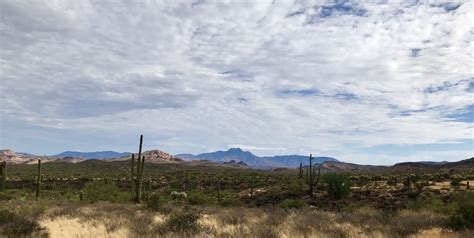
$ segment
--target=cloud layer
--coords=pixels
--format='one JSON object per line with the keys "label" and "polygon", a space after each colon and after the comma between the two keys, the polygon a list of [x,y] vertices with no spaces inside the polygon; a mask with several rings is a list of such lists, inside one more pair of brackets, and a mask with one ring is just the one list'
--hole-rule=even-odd
{"label": "cloud layer", "polygon": [[[362,163],[387,164],[402,160],[459,160],[473,155],[474,29],[474,4],[470,2],[386,2],[364,1],[356,2],[302,1],[259,1],[255,3],[168,2],[150,1],[33,1],[29,2],[0,0],[0,60],[1,147],[46,154],[68,149],[87,150],[113,149],[133,151],[140,132],[144,134],[149,148],[159,148],[173,153],[206,151],[225,148],[237,144],[253,150],[258,154],[314,153],[335,156],[343,160]],[[415,145],[434,145],[438,150],[426,151]],[[414,153],[406,155],[402,152],[406,146],[414,146]],[[397,148],[388,152],[375,149],[381,146]],[[460,145],[454,150],[449,145],[454,143]]]}

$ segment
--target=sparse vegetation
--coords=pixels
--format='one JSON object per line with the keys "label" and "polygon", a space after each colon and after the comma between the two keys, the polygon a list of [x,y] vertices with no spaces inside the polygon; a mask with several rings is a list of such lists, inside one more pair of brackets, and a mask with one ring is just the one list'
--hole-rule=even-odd
{"label": "sparse vegetation", "polygon": [[[316,237],[322,234],[336,237],[373,236],[380,234],[397,237],[403,237],[437,229],[451,234],[472,235],[473,225],[472,192],[468,191],[466,179],[472,177],[469,171],[454,171],[430,173],[354,173],[349,174],[333,173],[320,173],[321,181],[317,182],[319,171],[313,167],[314,187],[312,197],[308,192],[310,188],[304,169],[273,171],[246,170],[211,167],[193,167],[176,164],[145,164],[142,195],[143,205],[134,203],[138,181],[130,182],[139,172],[135,162],[135,176],[131,177],[131,160],[115,162],[87,161],[78,164],[60,163],[43,163],[41,170],[43,177],[41,195],[35,202],[37,165],[10,165],[9,170],[12,180],[7,180],[7,189],[0,193],[0,200],[4,205],[4,217],[13,218],[22,226],[16,230],[5,223],[1,225],[1,234],[46,234],[46,228],[63,220],[103,229],[104,234],[118,234],[141,237],[160,235],[166,237],[187,237],[202,233],[217,237]],[[459,178],[459,185],[452,184],[454,178]]]}
{"label": "sparse vegetation", "polygon": [[96,181],[91,181],[85,184],[83,191],[83,195],[85,200],[91,203],[100,201],[119,202],[125,202],[130,199],[128,194],[119,190],[114,181],[104,180],[94,180]]}

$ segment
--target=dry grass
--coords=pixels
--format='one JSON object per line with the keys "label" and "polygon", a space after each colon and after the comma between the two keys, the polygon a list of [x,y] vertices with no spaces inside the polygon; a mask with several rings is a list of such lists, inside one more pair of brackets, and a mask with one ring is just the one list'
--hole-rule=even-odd
{"label": "dry grass", "polygon": [[165,225],[172,216],[190,211],[188,207],[169,207],[157,212],[148,210],[138,205],[124,204],[97,203],[90,205],[83,205],[71,203],[64,203],[47,205],[39,203],[9,204],[8,208],[20,214],[36,214],[40,225],[49,233],[49,237],[197,237],[311,237],[474,237],[474,232],[470,231],[454,232],[443,228],[447,217],[433,212],[404,210],[393,214],[387,214],[369,207],[363,207],[350,212],[341,212],[337,213],[322,211],[310,208],[299,210],[285,210],[277,208],[246,208],[240,207],[232,208],[212,207],[198,208],[201,215],[198,221],[198,230],[167,230]]}

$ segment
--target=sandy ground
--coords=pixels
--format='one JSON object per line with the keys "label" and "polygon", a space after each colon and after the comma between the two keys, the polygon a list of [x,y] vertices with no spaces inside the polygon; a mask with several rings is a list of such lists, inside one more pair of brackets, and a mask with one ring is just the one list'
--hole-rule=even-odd
{"label": "sandy ground", "polygon": [[115,237],[119,238],[124,237],[130,237],[128,229],[124,227],[120,227],[120,228],[110,232],[102,222],[95,221],[85,221],[78,218],[57,217],[53,219],[46,219],[40,221],[40,225],[47,228],[51,238],[66,238],[89,237]]}
{"label": "sandy ground", "polygon": [[[110,224],[111,220],[86,220],[78,218],[74,218],[63,216],[52,219],[44,219],[40,221],[41,225],[48,229],[51,238],[74,238],[85,237],[92,238],[111,237],[124,238],[133,236],[125,224],[119,227],[115,227],[115,229],[107,228],[105,224]],[[209,227],[218,227],[220,234],[239,234],[239,224],[231,225],[222,225],[216,216],[210,215],[206,215],[201,219],[200,223]],[[352,237],[366,237],[381,238],[386,237],[383,233],[379,232],[368,234],[364,233],[360,228],[355,227],[350,224],[333,224],[346,232]],[[459,234],[446,232],[439,228],[434,228],[429,230],[425,230],[416,235],[408,236],[415,238],[442,238],[459,237]],[[290,238],[297,237],[292,232],[289,222],[284,223],[279,233],[282,238]],[[314,231],[316,232],[310,233],[310,237],[330,237],[326,234]],[[158,215],[154,219],[155,222],[162,223],[164,220],[163,216]],[[194,236],[201,238],[214,236],[203,233]],[[258,221],[255,219],[249,222],[258,225]]]}

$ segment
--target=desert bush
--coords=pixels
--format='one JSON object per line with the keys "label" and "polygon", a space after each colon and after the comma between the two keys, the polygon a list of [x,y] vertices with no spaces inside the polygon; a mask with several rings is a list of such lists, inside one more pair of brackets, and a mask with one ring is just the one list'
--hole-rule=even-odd
{"label": "desert bush", "polygon": [[306,202],[302,200],[298,199],[284,199],[279,205],[279,207],[286,209],[297,209],[302,208],[306,206]]}
{"label": "desert bush", "polygon": [[146,206],[149,208],[153,210],[157,210],[161,207],[164,202],[162,197],[161,195],[157,193],[154,193],[148,197],[145,201]]}
{"label": "desert bush", "polygon": [[119,189],[113,181],[101,180],[97,180],[95,181],[91,181],[85,184],[84,190],[84,199],[89,202],[93,203],[98,201],[121,202],[126,202],[130,197],[129,193],[119,191]]}
{"label": "desert bush", "polygon": [[397,184],[397,178],[393,176],[391,176],[385,181],[387,181],[387,185],[392,186],[398,185]]}
{"label": "desert bush", "polygon": [[462,179],[461,177],[454,175],[451,178],[451,185],[454,186],[460,186]]}
{"label": "desert bush", "polygon": [[329,173],[331,174],[326,174],[323,178],[325,182],[327,185],[327,190],[329,194],[336,198],[340,198],[345,197],[349,195],[350,191],[351,182],[348,175],[335,173]]}
{"label": "desert bush", "polygon": [[456,208],[454,214],[450,218],[448,225],[451,228],[455,230],[468,229],[474,229],[474,192],[469,192],[456,196],[453,200],[457,207]]}
{"label": "desert bush", "polygon": [[286,185],[280,192],[284,191],[283,197],[284,196],[290,198],[295,198],[299,197],[303,195],[307,192],[305,188],[305,182],[302,180],[294,180],[286,184]]}
{"label": "desert bush", "polygon": [[47,234],[44,230],[36,221],[28,219],[29,218],[22,217],[10,211],[6,210],[0,210],[0,235],[3,234],[9,237],[21,237],[33,234],[33,233],[37,234],[34,236],[47,236]]}
{"label": "desert bush", "polygon": [[158,226],[157,229],[158,233],[165,234],[169,232],[180,233],[186,233],[191,234],[199,232],[202,228],[198,221],[202,217],[201,213],[194,211],[186,211],[186,212],[173,215],[163,224]]}
{"label": "desert bush", "polygon": [[443,201],[436,197],[431,195],[426,195],[428,196],[421,196],[412,201],[407,202],[407,208],[413,210],[428,210],[433,211],[439,213],[451,214],[453,208],[444,204]]}
{"label": "desert bush", "polygon": [[424,188],[425,187],[430,186],[430,183],[427,181],[422,181],[417,183],[416,182],[415,187],[420,190]]}
{"label": "desert bush", "polygon": [[204,192],[197,190],[189,194],[187,198],[188,203],[192,205],[197,205],[212,204],[214,199],[214,198],[211,197],[207,195]]}

